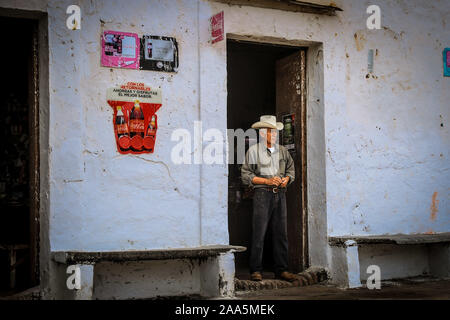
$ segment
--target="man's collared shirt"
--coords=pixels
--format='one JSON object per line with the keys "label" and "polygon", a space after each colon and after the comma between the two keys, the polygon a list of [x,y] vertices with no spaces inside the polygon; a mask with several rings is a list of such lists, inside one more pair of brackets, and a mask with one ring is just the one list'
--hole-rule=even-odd
{"label": "man's collared shirt", "polygon": [[283,146],[276,144],[273,153],[268,149],[264,141],[250,147],[246,154],[245,160],[241,170],[241,178],[244,184],[256,188],[267,187],[267,185],[254,185],[252,181],[254,177],[271,178],[277,176],[281,178],[288,176],[290,177],[288,185],[292,183],[295,179],[295,166],[292,157],[287,149]]}

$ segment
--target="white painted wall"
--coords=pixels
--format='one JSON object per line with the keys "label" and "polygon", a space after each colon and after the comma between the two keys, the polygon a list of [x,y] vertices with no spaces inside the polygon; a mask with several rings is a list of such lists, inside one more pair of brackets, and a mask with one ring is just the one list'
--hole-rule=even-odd
{"label": "white painted wall", "polygon": [[[216,5],[217,9],[223,8],[225,12],[225,25],[227,32],[240,35],[267,36],[292,40],[323,42],[326,153],[326,192],[328,228],[329,235],[355,235],[442,232],[450,232],[450,208],[448,192],[450,178],[449,163],[450,137],[448,128],[450,92],[450,78],[443,78],[442,50],[450,45],[450,36],[448,32],[450,5],[449,1],[400,1],[392,0],[378,1],[382,14],[382,30],[367,30],[366,25],[366,9],[372,1],[342,0],[335,3],[345,11],[338,13],[337,17],[318,16],[257,8]],[[375,78],[366,79],[368,49],[378,49],[374,67]],[[437,213],[431,215],[432,197],[435,192]]]}
{"label": "white painted wall", "polygon": [[[79,1],[82,12],[82,30],[73,32],[65,27],[65,2],[54,1],[49,4],[51,60],[50,64],[51,112],[51,132],[50,136],[52,148],[51,213],[50,234],[52,250],[122,250],[196,246],[200,244],[199,225],[200,187],[199,166],[178,166],[171,163],[170,153],[174,143],[170,141],[171,132],[178,127],[191,129],[194,120],[198,119],[198,60],[197,5],[194,1]],[[136,81],[161,88],[163,93],[163,106],[158,112],[159,129],[154,154],[138,155],[121,155],[117,152],[112,129],[112,109],[107,105],[105,96],[107,88],[127,82]],[[177,37],[181,61],[178,74],[131,70],[122,70],[100,67],[100,36],[103,30],[115,30]]]}
{"label": "white painted wall", "polygon": [[[199,3],[192,1],[134,1],[125,3],[121,1],[79,1],[82,12],[82,29],[78,31],[68,30],[65,25],[67,1],[52,1],[48,5],[50,54],[50,144],[52,148],[51,161],[51,201],[50,236],[52,250],[120,250],[186,247],[210,244],[228,244],[227,211],[227,165],[202,167],[198,165],[174,165],[169,158],[174,144],[170,139],[173,129],[186,128],[192,133],[194,120],[202,120],[205,129],[213,127],[226,131],[226,118],[217,114],[224,114],[227,110],[215,110],[214,99],[226,100],[226,92],[205,77],[200,89],[199,54],[203,61],[211,60],[211,68],[205,63],[208,72],[214,72],[214,58],[224,64],[223,56],[216,55],[214,50],[201,50],[199,46],[198,22]],[[117,154],[112,131],[112,111],[105,101],[106,89],[128,81],[137,81],[162,88],[164,105],[158,112],[159,129],[154,154],[134,156]],[[100,67],[100,33],[107,29],[176,37],[179,45],[180,67],[177,74],[144,71],[111,69]],[[208,45],[208,17],[202,17],[202,48]],[[224,85],[224,78],[215,78]]]}

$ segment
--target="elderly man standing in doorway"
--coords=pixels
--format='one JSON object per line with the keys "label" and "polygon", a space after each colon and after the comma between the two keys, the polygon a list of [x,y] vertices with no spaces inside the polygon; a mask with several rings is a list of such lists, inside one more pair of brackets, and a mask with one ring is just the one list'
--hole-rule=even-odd
{"label": "elderly man standing in doorway", "polygon": [[260,121],[252,125],[252,129],[259,129],[260,142],[250,147],[246,154],[245,161],[241,170],[241,177],[244,184],[254,188],[252,227],[252,240],[250,256],[250,271],[252,281],[262,281],[262,261],[265,235],[269,226],[272,230],[274,269],[276,278],[293,282],[298,278],[288,271],[288,249],[287,224],[286,189],[295,180],[295,168],[293,159],[287,149],[277,143],[278,131],[283,130],[283,124],[276,121],[276,116],[261,116]]}

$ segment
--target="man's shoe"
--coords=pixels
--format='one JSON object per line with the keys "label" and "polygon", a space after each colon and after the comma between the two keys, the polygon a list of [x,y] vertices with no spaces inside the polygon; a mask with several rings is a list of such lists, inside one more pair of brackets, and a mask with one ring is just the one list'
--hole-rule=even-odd
{"label": "man's shoe", "polygon": [[297,277],[295,274],[285,271],[286,272],[282,272],[278,277],[279,278],[286,281],[293,282],[299,279]]}
{"label": "man's shoe", "polygon": [[254,281],[262,281],[262,276],[260,272],[255,272],[251,274],[251,280]]}

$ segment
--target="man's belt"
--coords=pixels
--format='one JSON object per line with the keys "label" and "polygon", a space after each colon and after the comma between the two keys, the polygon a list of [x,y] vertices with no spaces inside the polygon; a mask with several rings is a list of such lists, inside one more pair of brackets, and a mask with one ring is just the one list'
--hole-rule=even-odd
{"label": "man's belt", "polygon": [[257,189],[262,189],[266,191],[273,192],[275,194],[279,193],[280,192],[286,192],[287,188],[275,187],[261,187]]}

